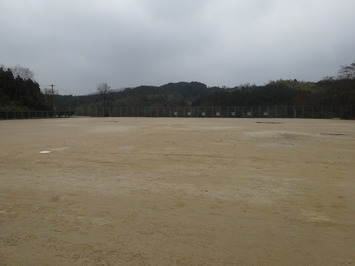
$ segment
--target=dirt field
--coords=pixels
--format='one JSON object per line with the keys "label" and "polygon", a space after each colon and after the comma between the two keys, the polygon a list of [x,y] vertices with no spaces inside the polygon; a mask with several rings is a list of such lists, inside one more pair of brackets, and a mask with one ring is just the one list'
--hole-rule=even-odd
{"label": "dirt field", "polygon": [[260,119],[130,118],[73,118],[69,119],[0,121],[0,265],[355,265],[355,122],[338,120]]}

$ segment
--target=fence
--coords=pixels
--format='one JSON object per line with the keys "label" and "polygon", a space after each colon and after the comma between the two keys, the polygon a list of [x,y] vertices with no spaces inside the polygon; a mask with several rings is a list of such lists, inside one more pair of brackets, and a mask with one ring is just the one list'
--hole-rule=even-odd
{"label": "fence", "polygon": [[307,105],[299,106],[193,106],[171,107],[158,106],[136,107],[119,107],[99,108],[95,105],[91,105],[82,108],[74,114],[79,115],[97,117],[206,117],[241,118],[342,118],[349,119],[354,118],[354,106],[348,105],[320,106]]}
{"label": "fence", "polygon": [[[348,105],[320,106],[305,105],[301,106],[212,106],[189,106],[171,107],[157,106],[135,107],[120,107],[100,108],[94,105],[79,108],[74,114],[80,116],[103,117],[193,117],[236,118],[337,118],[352,119],[355,117],[354,106]],[[44,111],[25,111],[21,112],[15,111],[0,111],[0,119],[19,119],[42,118],[59,118],[70,117],[74,115],[73,111],[58,112]]]}
{"label": "fence", "polygon": [[70,111],[61,112],[43,111],[0,111],[0,119],[23,119],[44,118],[60,118],[69,117],[73,116],[74,112]]}

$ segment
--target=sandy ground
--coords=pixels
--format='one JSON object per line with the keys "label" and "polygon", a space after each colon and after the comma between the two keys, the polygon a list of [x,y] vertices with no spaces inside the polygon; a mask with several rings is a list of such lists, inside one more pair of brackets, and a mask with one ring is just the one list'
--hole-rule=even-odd
{"label": "sandy ground", "polygon": [[262,119],[128,118],[74,118],[70,119],[0,121],[0,265],[355,265],[355,122],[338,120]]}

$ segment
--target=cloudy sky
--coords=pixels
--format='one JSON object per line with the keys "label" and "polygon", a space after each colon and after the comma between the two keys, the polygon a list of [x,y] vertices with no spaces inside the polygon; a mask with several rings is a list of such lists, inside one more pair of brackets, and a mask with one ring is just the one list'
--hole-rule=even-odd
{"label": "cloudy sky", "polygon": [[295,79],[309,81],[318,81],[326,76],[336,75],[340,66],[352,63],[355,59],[355,0],[60,0],[0,0],[0,63],[8,67],[19,65],[30,68],[35,74],[36,81],[42,85],[55,84],[60,93],[79,95],[94,92],[99,83],[106,82],[114,89],[142,85],[161,85],[169,82],[188,81],[200,81],[209,86],[234,86],[247,83],[262,85],[271,80],[282,79]]}

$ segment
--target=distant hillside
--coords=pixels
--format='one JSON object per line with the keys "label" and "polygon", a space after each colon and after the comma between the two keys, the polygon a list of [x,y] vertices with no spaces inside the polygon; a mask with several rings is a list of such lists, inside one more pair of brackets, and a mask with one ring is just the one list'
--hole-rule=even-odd
{"label": "distant hillside", "polygon": [[[140,86],[133,88],[127,88],[121,91],[114,91],[109,93],[108,97],[107,105],[110,106],[120,107],[125,106],[177,106],[190,105],[201,97],[214,92],[217,88],[208,88],[205,84],[198,82],[180,82],[176,83],[170,83],[160,86]],[[92,94],[85,96],[63,96],[57,95],[56,101],[58,108],[65,110],[74,110],[83,106],[95,104],[99,106],[103,104],[101,100],[100,94]]]}
{"label": "distant hillside", "polygon": [[294,80],[275,80],[261,86],[251,85],[243,85],[230,88],[222,87],[208,87],[200,82],[184,82],[170,83],[160,86],[141,86],[117,90],[109,90],[108,84],[104,83],[107,90],[82,96],[62,95],[57,95],[55,91],[45,91],[45,95],[40,91],[39,84],[32,80],[33,74],[28,69],[21,67],[10,68],[0,67],[0,111],[50,110],[63,111],[80,111],[86,108],[121,107],[166,106],[261,106],[288,105],[355,105],[355,62],[350,65],[341,67],[336,77],[328,77],[318,82],[309,82]]}
{"label": "distant hillside", "polygon": [[315,83],[292,80],[284,80],[272,81],[263,86],[258,86],[252,85],[236,87],[231,89],[220,90],[202,97],[193,102],[193,105],[198,106],[253,106],[292,105],[355,105],[355,80],[331,79],[329,80],[325,80]]}
{"label": "distant hillside", "polygon": [[169,83],[158,87],[154,86],[141,86],[131,89],[127,89],[120,93],[116,94],[116,97],[113,102],[119,106],[158,106],[162,105],[166,106],[187,105],[191,105],[192,102],[204,95],[208,94],[210,91],[205,84],[198,82],[180,82],[178,83]]}
{"label": "distant hillside", "polygon": [[107,101],[103,102],[100,94],[93,94],[85,96],[63,96],[57,95],[55,99],[55,105],[58,110],[68,111],[69,110],[75,111],[93,105],[100,108],[104,107],[131,107],[154,106],[257,106],[262,105],[266,106],[279,105],[355,105],[355,80],[335,79],[329,79],[316,82],[306,82],[294,80],[283,80],[271,81],[267,84],[262,86],[250,85],[239,86],[232,88],[222,88],[218,87],[208,88],[205,84],[198,82],[186,82],[170,83],[160,86],[139,86],[135,88],[127,88],[122,91],[110,92],[106,95]]}

